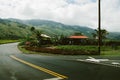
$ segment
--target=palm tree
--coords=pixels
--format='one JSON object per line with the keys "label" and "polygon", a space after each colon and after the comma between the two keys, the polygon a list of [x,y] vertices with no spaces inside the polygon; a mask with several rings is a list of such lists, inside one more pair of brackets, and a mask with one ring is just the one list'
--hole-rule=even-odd
{"label": "palm tree", "polygon": [[[105,37],[109,34],[107,30],[103,29],[101,29],[100,33],[101,31],[101,39],[106,39],[108,37]],[[99,35],[99,30],[95,29],[95,33],[92,33],[92,35],[94,39],[98,39]]]}

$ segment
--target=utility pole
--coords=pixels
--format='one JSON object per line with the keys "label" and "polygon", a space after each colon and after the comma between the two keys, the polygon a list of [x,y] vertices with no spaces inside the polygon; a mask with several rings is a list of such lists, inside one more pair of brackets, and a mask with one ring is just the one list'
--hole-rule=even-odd
{"label": "utility pole", "polygon": [[101,53],[101,39],[102,41],[101,36],[101,0],[98,0],[98,33],[99,31],[98,36],[99,34],[98,39],[98,52],[100,56]]}

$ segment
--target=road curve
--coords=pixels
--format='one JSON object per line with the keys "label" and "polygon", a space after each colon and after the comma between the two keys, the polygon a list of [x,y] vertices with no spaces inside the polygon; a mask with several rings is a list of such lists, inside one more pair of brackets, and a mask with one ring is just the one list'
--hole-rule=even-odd
{"label": "road curve", "polygon": [[24,54],[18,50],[17,45],[19,43],[9,43],[11,44],[6,44],[0,45],[0,80],[119,80],[120,78],[119,73],[120,75],[120,69],[119,67],[109,66],[102,65],[90,63],[83,62],[81,61],[77,61],[77,59],[80,59],[87,58],[87,56],[50,56],[40,55],[34,54],[36,55],[30,55]]}

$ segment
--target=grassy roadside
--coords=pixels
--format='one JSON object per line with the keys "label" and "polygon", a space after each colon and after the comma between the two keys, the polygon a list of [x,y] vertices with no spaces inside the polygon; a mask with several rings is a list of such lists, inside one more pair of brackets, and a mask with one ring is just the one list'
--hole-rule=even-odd
{"label": "grassy roadside", "polygon": [[[76,50],[74,51],[79,50],[90,50],[88,51],[93,50],[97,50],[98,49],[97,46],[79,46],[71,45],[68,45],[64,46],[53,46],[53,48],[55,48],[63,50],[69,50],[73,51]],[[114,48],[113,50],[111,46],[104,46],[102,47],[101,48],[101,56],[105,56],[109,55],[107,56],[111,55],[109,56],[116,55],[120,56],[120,46],[118,46],[116,50]],[[49,55],[55,55],[57,54],[45,53],[38,52],[30,51],[25,49],[20,46],[17,47],[24,53],[31,54],[36,54]],[[63,54],[59,54],[57,55],[61,55]]]}
{"label": "grassy roadside", "polygon": [[120,48],[119,50],[115,50],[107,51],[103,51],[102,50],[101,55],[109,55],[107,56],[112,55],[116,55],[120,56]]}
{"label": "grassy roadside", "polygon": [[26,54],[37,54],[50,56],[50,55],[54,56],[52,55],[57,55],[57,56],[61,54],[56,54],[48,53],[44,53],[32,51],[27,50],[21,46],[19,45],[18,44],[18,49],[22,52]]}
{"label": "grassy roadside", "polygon": [[0,40],[0,44],[4,44],[9,43],[19,42],[19,40]]}
{"label": "grassy roadside", "polygon": [[[69,46],[70,45],[66,46],[68,45],[64,46],[55,46],[59,49],[66,50],[87,50],[91,51],[92,50],[97,51],[98,49],[98,47],[96,46],[77,46],[73,45]],[[102,46],[101,49],[101,55],[119,55],[120,57],[120,46],[117,46],[117,49],[115,49],[110,46]]]}

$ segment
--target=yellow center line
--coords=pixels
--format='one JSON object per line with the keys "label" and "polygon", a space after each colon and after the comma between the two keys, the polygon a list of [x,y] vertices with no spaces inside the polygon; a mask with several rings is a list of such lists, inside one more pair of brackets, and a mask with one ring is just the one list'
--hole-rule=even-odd
{"label": "yellow center line", "polygon": [[41,67],[28,62],[18,58],[12,55],[10,57],[13,59],[25,64],[29,66],[31,66],[31,67],[44,72],[59,78],[66,79],[64,78],[68,78],[68,77],[57,73],[52,71],[45,68],[43,68]]}

